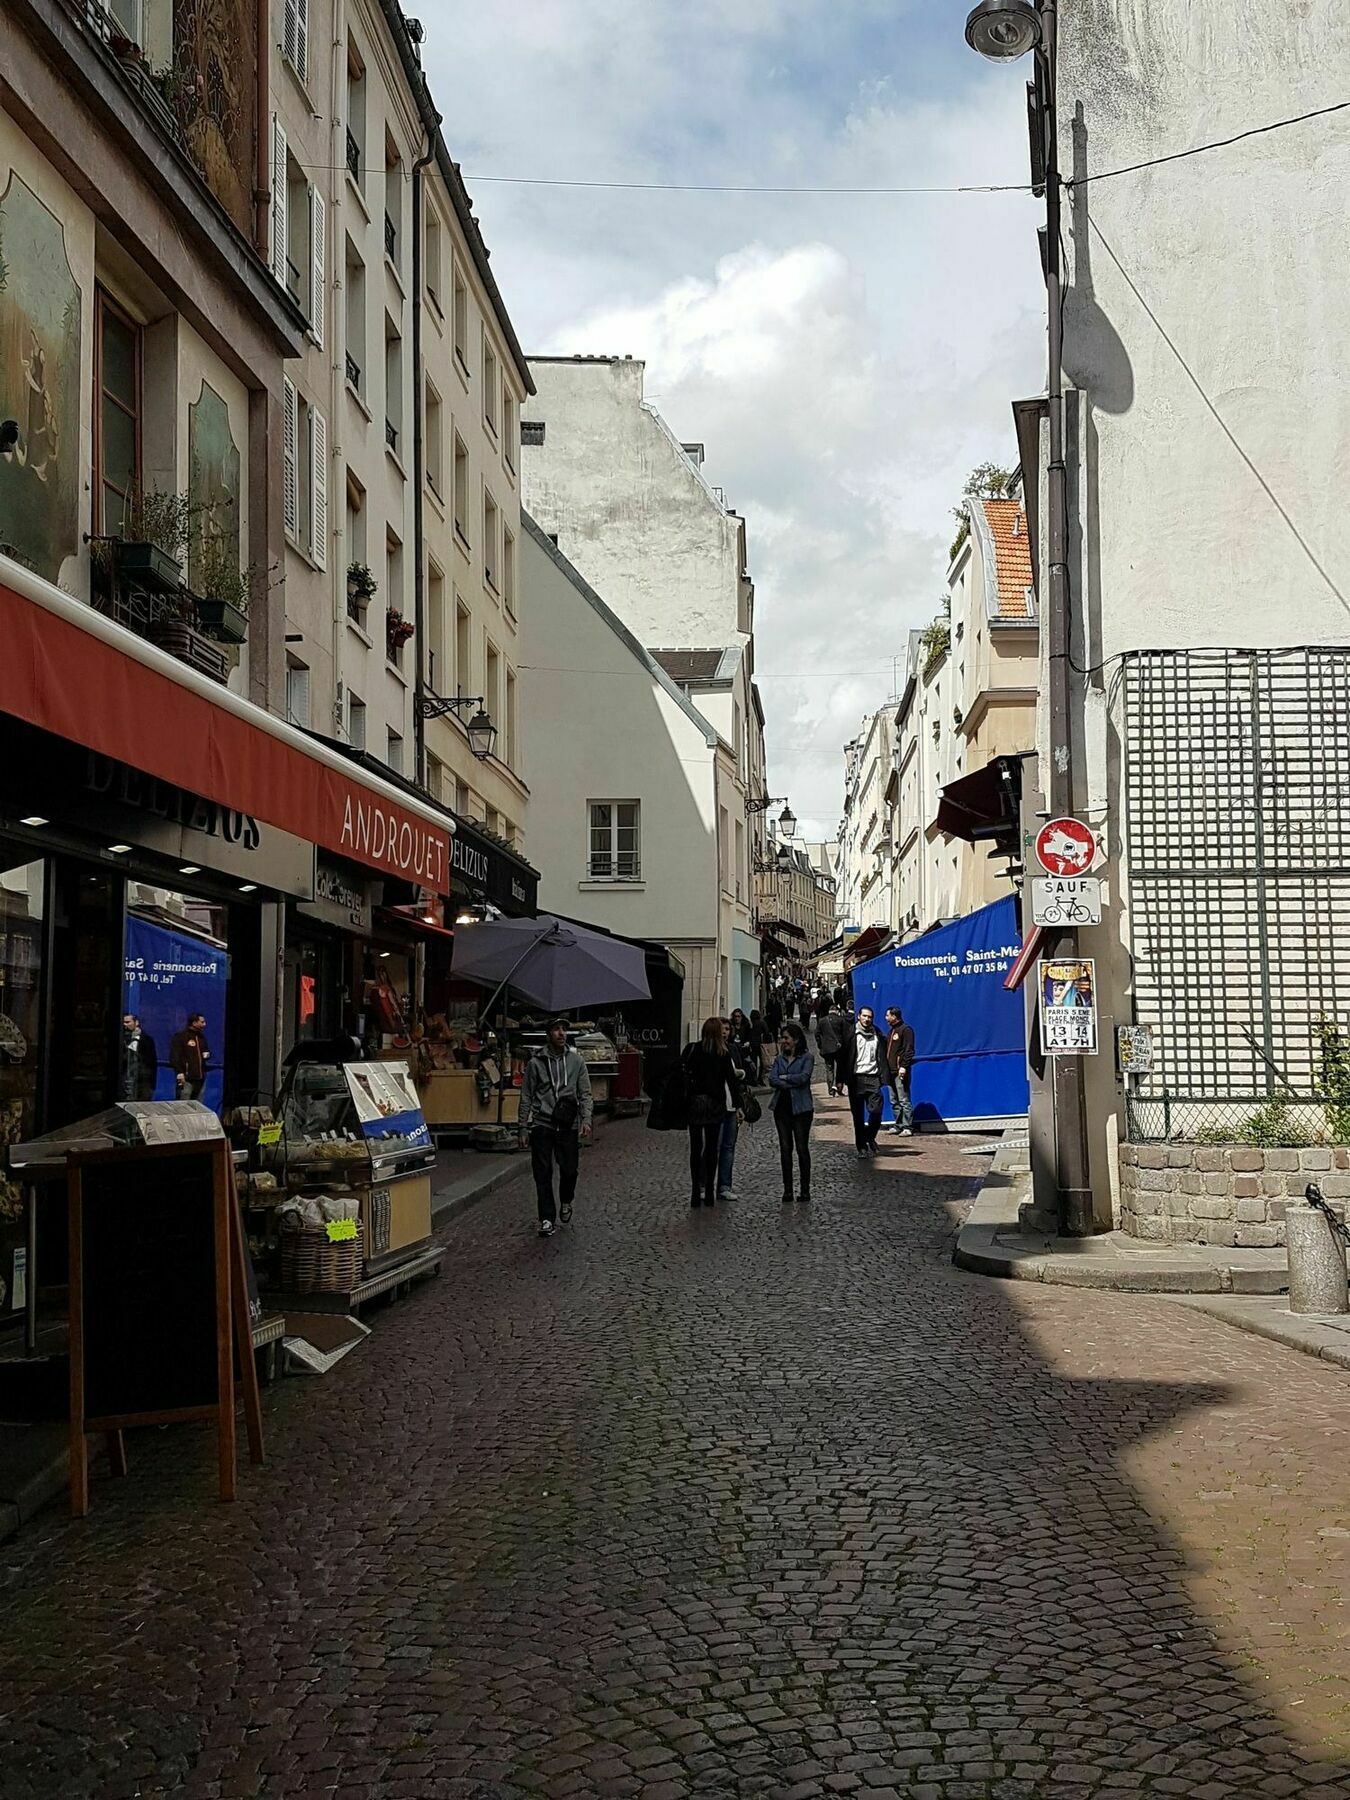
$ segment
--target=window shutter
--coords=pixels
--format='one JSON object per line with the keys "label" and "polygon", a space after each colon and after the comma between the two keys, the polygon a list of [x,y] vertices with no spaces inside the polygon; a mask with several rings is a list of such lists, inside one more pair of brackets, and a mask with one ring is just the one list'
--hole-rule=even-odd
{"label": "window shutter", "polygon": [[288,234],[287,209],[287,135],[279,119],[274,114],[272,130],[271,208],[272,230],[272,272],[276,280],[284,287],[286,283],[286,269]]}
{"label": "window shutter", "polygon": [[313,560],[319,569],[326,569],[328,524],[326,416],[316,408],[310,408],[310,457],[312,481],[311,542],[310,549]]}
{"label": "window shutter", "polygon": [[295,67],[302,79],[307,79],[308,0],[293,0],[296,17],[296,48]]}
{"label": "window shutter", "polygon": [[298,396],[294,385],[287,376],[284,380],[283,483],[283,522],[286,535],[294,540],[298,535]]}
{"label": "window shutter", "polygon": [[308,728],[310,723],[310,671],[308,667],[296,665],[287,670],[287,712],[290,722],[301,728]]}
{"label": "window shutter", "polygon": [[311,331],[315,342],[322,349],[325,339],[326,292],[326,206],[324,198],[316,187],[311,187],[309,193],[310,206],[311,272],[310,314]]}

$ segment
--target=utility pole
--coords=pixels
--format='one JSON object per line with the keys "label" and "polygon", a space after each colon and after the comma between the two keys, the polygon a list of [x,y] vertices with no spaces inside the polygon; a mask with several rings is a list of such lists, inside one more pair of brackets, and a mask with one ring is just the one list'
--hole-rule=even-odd
{"label": "utility pole", "polygon": [[[1073,816],[1075,798],[1070,614],[1068,485],[1066,468],[1062,314],[1063,280],[1057,98],[1057,0],[981,0],[967,19],[966,38],[978,54],[1005,61],[1034,50],[1033,109],[1040,137],[1041,173],[1046,201],[1044,260],[1047,298],[1048,538],[1047,598],[1049,746],[1048,805],[1052,816]],[[1056,1196],[1059,1231],[1068,1236],[1088,1236],[1110,1229],[1109,1206],[1095,1203],[1091,1182],[1083,1058],[1064,1054],[1053,1058]],[[1053,954],[1069,959],[1079,956],[1078,932],[1070,927],[1057,934]]]}

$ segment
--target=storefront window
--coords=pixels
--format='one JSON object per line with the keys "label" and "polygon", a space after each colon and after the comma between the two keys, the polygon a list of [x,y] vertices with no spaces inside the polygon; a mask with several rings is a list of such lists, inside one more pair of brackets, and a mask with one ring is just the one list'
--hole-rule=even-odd
{"label": "storefront window", "polygon": [[121,1097],[195,1098],[219,1113],[224,1104],[226,1013],[229,977],[228,911],[222,904],[134,882],[128,892],[121,1077]]}
{"label": "storefront window", "polygon": [[0,1324],[22,1311],[24,1276],[23,1198],[20,1187],[3,1171],[4,1147],[35,1136],[39,1090],[41,1004],[45,901],[45,865],[42,861],[18,862],[0,852]]}

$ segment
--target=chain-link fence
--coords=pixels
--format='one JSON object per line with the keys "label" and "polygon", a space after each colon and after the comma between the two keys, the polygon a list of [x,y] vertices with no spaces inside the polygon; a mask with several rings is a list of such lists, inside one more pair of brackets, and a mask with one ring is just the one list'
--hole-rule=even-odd
{"label": "chain-link fence", "polygon": [[1276,1148],[1350,1139],[1350,651],[1306,647],[1285,651],[1140,652],[1127,659],[1122,678],[1124,811],[1136,1020],[1153,1031],[1153,1068],[1146,1080],[1129,1082],[1128,1129],[1136,1140],[1207,1139]]}

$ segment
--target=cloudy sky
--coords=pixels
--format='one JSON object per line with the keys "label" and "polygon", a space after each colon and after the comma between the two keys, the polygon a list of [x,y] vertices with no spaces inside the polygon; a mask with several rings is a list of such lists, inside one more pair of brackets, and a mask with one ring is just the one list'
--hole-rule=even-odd
{"label": "cloudy sky", "polygon": [[647,393],[680,438],[707,444],[707,473],[746,519],[757,598],[757,659],[767,718],[771,791],[788,794],[808,836],[832,836],[841,810],[841,746],[888,696],[909,629],[929,622],[941,595],[953,504],[975,463],[1016,460],[1009,402],[1044,385],[1036,203],[1023,194],[862,196],[628,192],[490,182],[489,177],[801,187],[961,185],[1025,180],[1024,71],[985,65],[964,47],[961,0],[512,0],[485,7],[441,0],[418,9],[427,27],[425,58],[451,152],[463,166],[504,295],[526,352],[630,354],[645,359]]}

